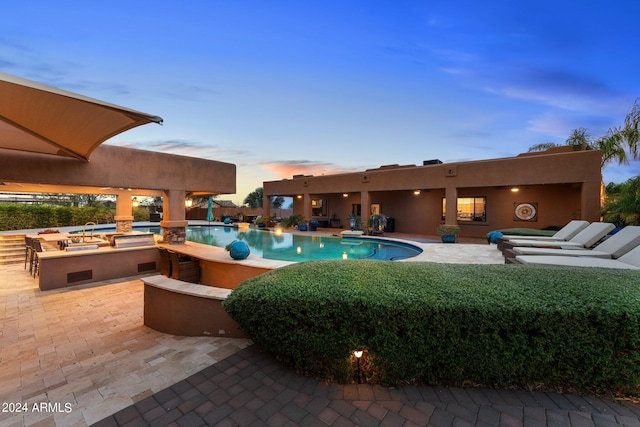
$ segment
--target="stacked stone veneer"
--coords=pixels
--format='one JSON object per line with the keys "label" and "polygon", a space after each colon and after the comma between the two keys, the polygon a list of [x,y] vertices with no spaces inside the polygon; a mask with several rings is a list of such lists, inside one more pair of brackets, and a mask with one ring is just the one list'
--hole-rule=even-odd
{"label": "stacked stone veneer", "polygon": [[180,244],[185,242],[186,238],[186,227],[162,227],[163,238],[166,243],[173,244]]}
{"label": "stacked stone veneer", "polygon": [[128,233],[132,232],[133,228],[133,221],[131,220],[116,220],[116,232],[119,233]]}

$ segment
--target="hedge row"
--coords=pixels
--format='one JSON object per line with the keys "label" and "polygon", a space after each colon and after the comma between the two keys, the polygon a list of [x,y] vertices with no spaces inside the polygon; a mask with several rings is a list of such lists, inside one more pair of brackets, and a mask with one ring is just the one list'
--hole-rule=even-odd
{"label": "hedge row", "polygon": [[354,378],[352,350],[365,349],[363,364],[367,381],[388,384],[411,383],[461,385],[470,383],[504,387],[517,386],[597,392],[639,393],[640,383],[640,278],[638,272],[594,269],[545,268],[516,265],[465,265],[338,260],[302,263],[275,270],[244,282],[227,298],[223,306],[258,346],[271,352],[281,361],[308,375],[343,382]]}
{"label": "hedge row", "polygon": [[[103,207],[68,207],[45,205],[7,204],[0,204],[0,231],[11,230],[51,228],[69,226],[83,225],[88,222],[95,222],[99,224],[114,224],[115,209]],[[149,211],[145,208],[134,209],[134,221],[149,221]]]}

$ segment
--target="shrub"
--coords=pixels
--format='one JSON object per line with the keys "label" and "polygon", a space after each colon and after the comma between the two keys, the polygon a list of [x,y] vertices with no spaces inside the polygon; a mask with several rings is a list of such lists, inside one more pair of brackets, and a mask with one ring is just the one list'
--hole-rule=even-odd
{"label": "shrub", "polygon": [[[8,204],[1,203],[0,206],[0,230],[39,229],[37,228],[59,227],[77,225],[83,225],[88,222],[95,222],[101,224],[109,224],[114,222],[115,209],[103,207],[66,207],[46,205]],[[134,209],[134,215],[137,221],[149,220],[147,209]]]}
{"label": "shrub", "polygon": [[306,220],[305,219],[302,215],[298,214],[294,215],[292,215],[287,218],[283,219],[281,222],[282,227],[287,228],[293,227],[298,225],[302,225],[306,224]]}
{"label": "shrub", "polygon": [[387,384],[410,383],[461,385],[471,383],[505,387],[513,386],[530,387],[542,385],[547,388],[637,393],[640,386],[640,282],[638,272],[594,269],[551,268],[515,265],[455,265],[430,263],[338,260],[302,263],[278,269],[243,282],[225,301],[224,307],[256,344],[298,371],[321,378],[342,381],[353,379],[351,352],[357,349],[366,349],[365,372],[368,381]]}

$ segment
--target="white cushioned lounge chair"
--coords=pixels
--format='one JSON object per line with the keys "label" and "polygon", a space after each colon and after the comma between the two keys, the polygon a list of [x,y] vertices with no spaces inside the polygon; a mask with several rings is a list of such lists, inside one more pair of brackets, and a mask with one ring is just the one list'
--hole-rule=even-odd
{"label": "white cushioned lounge chair", "polygon": [[551,248],[529,247],[514,247],[512,250],[515,256],[522,255],[542,255],[565,256],[578,256],[595,257],[608,259],[611,258],[616,259],[633,249],[640,244],[640,226],[627,226],[619,231],[596,246],[592,249],[571,249]]}
{"label": "white cushioned lounge chair", "polygon": [[501,236],[501,239],[509,240],[516,239],[520,240],[524,239],[529,240],[540,240],[567,241],[573,237],[589,225],[589,221],[577,220],[573,220],[559,230],[552,236],[529,236],[509,235],[505,235]]}
{"label": "white cushioned lounge chair", "polygon": [[543,247],[553,247],[566,249],[571,248],[589,248],[594,245],[616,227],[612,223],[593,222],[573,237],[567,241],[534,240],[522,239],[514,239],[507,242],[508,246],[518,247],[522,246]]}
{"label": "white cushioned lounge chair", "polygon": [[526,255],[516,256],[516,263],[530,265],[562,266],[567,267],[591,267],[640,270],[640,246],[637,247],[623,255],[617,259],[605,259],[594,257],[548,256],[550,255]]}

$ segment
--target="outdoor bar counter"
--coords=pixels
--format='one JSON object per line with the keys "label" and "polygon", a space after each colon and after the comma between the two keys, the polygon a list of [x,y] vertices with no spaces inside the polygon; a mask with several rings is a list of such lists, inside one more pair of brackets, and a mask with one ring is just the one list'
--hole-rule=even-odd
{"label": "outdoor bar counter", "polygon": [[105,246],[94,249],[70,251],[60,250],[43,251],[38,254],[40,264],[39,271],[39,290],[48,290],[89,283],[98,281],[121,278],[160,271],[160,256],[157,247],[153,246],[126,247],[120,248]]}
{"label": "outdoor bar counter", "polygon": [[188,241],[183,244],[174,245],[164,244],[157,245],[174,252],[199,260],[201,273],[200,280],[200,284],[222,288],[233,289],[246,280],[274,269],[292,264],[291,262],[265,259],[252,254],[245,260],[235,260],[230,257],[229,252],[222,248]]}

